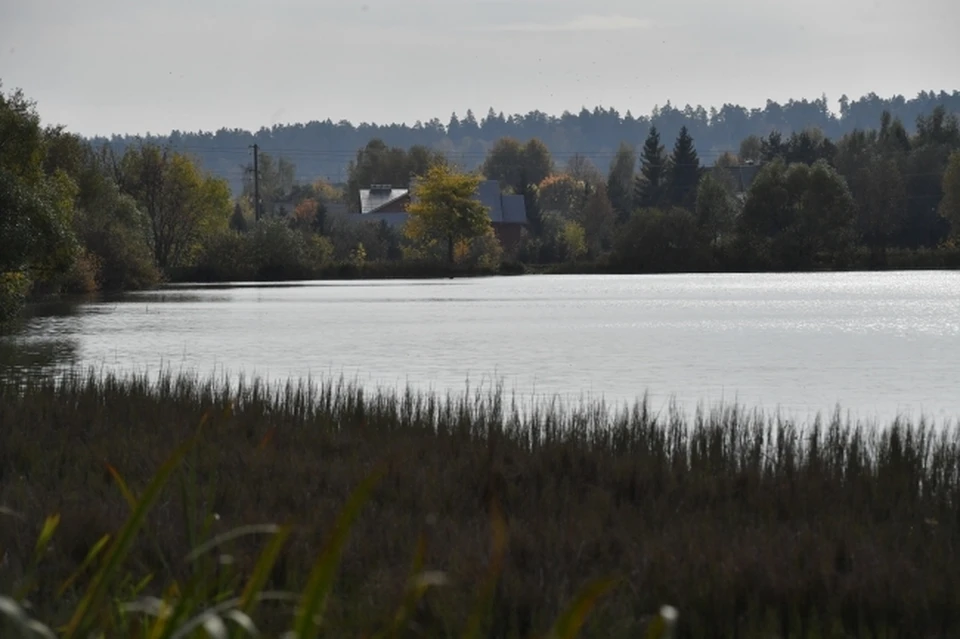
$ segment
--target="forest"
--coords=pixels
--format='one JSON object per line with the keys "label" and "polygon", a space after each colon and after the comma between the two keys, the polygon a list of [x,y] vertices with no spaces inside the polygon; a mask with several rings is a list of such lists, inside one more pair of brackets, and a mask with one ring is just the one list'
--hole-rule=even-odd
{"label": "forest", "polygon": [[423,146],[441,152],[470,169],[479,168],[495,141],[506,136],[523,141],[539,138],[559,162],[575,155],[587,157],[598,167],[605,168],[614,157],[621,142],[639,146],[653,125],[668,139],[674,139],[684,125],[696,141],[701,156],[708,164],[727,151],[736,151],[741,141],[753,135],[763,137],[777,130],[786,135],[814,127],[833,140],[855,130],[876,128],[884,111],[903,121],[911,135],[917,118],[942,105],[948,113],[960,113],[960,91],[924,91],[911,99],[900,95],[881,97],[872,93],[854,100],[842,95],[838,112],[832,112],[827,98],[790,100],[783,104],[769,99],[763,108],[725,104],[719,107],[675,106],[668,101],[645,116],[601,106],[555,115],[535,111],[525,114],[507,115],[491,107],[485,116],[479,117],[472,111],[410,124],[383,124],[322,121],[264,127],[256,131],[237,130],[156,132],[143,137],[122,135],[90,140],[96,147],[108,142],[120,154],[127,146],[145,141],[169,145],[172,150],[193,153],[207,170],[227,179],[234,193],[239,192],[251,154],[250,146],[256,143],[269,154],[291,160],[297,167],[296,179],[309,181],[320,178],[336,184],[347,181],[349,160],[372,139],[379,139],[391,147]]}

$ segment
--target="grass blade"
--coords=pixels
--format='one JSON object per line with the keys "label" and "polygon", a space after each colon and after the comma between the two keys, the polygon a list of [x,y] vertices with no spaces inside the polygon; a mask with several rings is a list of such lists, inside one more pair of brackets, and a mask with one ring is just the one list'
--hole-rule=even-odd
{"label": "grass blade", "polygon": [[137,501],[128,487],[125,481],[115,467],[108,463],[105,463],[107,470],[114,480],[131,510],[135,510]]}
{"label": "grass blade", "polygon": [[239,610],[248,615],[252,613],[258,601],[256,597],[264,588],[282,549],[291,533],[292,528],[288,525],[280,528],[271,541],[261,554],[244,589],[239,606]]}
{"label": "grass blade", "polygon": [[111,538],[110,534],[105,534],[91,549],[87,554],[83,562],[58,589],[57,594],[58,597],[62,596],[66,591],[79,577],[96,559],[106,546]]}
{"label": "grass blade", "polygon": [[58,514],[47,517],[36,543],[35,550],[35,560],[39,562],[44,551],[50,542],[60,522],[60,516]]}
{"label": "grass blade", "polygon": [[590,613],[595,606],[599,598],[611,591],[619,581],[615,579],[602,579],[589,584],[583,589],[570,606],[557,620],[550,634],[553,639],[572,639],[577,636]]}
{"label": "grass blade", "polygon": [[251,618],[246,614],[238,610],[232,610],[227,612],[223,615],[226,619],[231,621],[243,630],[250,637],[259,637],[259,632]]}
{"label": "grass blade", "polygon": [[312,571],[295,619],[295,636],[299,639],[312,639],[318,635],[320,617],[324,612],[328,596],[331,591],[340,559],[350,531],[363,506],[368,500],[375,486],[383,475],[384,470],[378,469],[367,478],[354,492],[349,499],[347,504],[338,516],[330,537]]}
{"label": "grass blade", "polygon": [[228,635],[227,627],[221,618],[215,614],[209,614],[204,621],[202,625],[207,634],[214,639],[227,639]]}
{"label": "grass blade", "polygon": [[266,535],[276,534],[280,532],[281,528],[273,524],[260,524],[256,525],[241,526],[226,532],[206,542],[193,550],[185,559],[187,563],[194,561],[211,550],[227,542],[241,537],[261,534]]}
{"label": "grass blade", "polygon": [[155,475],[134,508],[131,514],[111,545],[100,569],[96,574],[87,592],[76,608],[74,613],[64,629],[64,639],[73,639],[84,634],[94,615],[98,613],[98,607],[108,591],[112,580],[116,578],[120,564],[128,553],[148,511],[159,496],[162,489],[172,473],[195,442],[191,439],[177,448]]}

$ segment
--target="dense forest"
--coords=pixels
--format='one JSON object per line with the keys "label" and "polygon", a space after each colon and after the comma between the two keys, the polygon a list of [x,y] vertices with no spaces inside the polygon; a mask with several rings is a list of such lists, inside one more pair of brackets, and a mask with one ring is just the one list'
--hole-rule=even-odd
{"label": "dense forest", "polygon": [[[617,109],[597,107],[557,116],[535,111],[522,115],[505,115],[492,108],[480,119],[471,111],[453,115],[446,121],[437,118],[411,125],[315,121],[304,124],[279,125],[254,132],[236,129],[147,135],[144,139],[195,155],[205,168],[226,179],[234,193],[238,193],[251,155],[250,145],[257,143],[267,153],[291,160],[296,166],[298,180],[324,179],[334,184],[347,182],[348,165],[358,149],[376,137],[391,147],[409,148],[417,145],[440,151],[469,170],[479,167],[497,139],[509,137],[523,141],[539,138],[559,162],[574,155],[587,157],[597,166],[606,171],[621,142],[639,145],[654,125],[666,140],[675,138],[683,126],[697,142],[700,156],[708,165],[725,151],[736,151],[742,140],[753,135],[764,137],[777,130],[785,135],[811,128],[819,129],[827,138],[837,139],[854,130],[876,128],[884,111],[903,122],[912,135],[917,118],[942,105],[948,113],[960,113],[960,91],[922,92],[910,100],[900,95],[884,98],[872,93],[855,100],[842,96],[837,114],[830,109],[827,98],[791,100],[783,105],[769,99],[763,108],[750,108],[729,104],[717,108],[665,105],[656,107],[650,115],[621,114]],[[108,141],[118,154],[141,138],[126,136],[91,139],[96,147]]]}

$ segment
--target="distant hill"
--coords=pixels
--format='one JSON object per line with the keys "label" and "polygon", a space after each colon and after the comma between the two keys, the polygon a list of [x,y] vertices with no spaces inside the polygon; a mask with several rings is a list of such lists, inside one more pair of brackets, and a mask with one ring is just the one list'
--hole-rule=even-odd
{"label": "distant hill", "polygon": [[[669,149],[681,126],[686,125],[693,136],[702,161],[710,165],[723,151],[737,151],[743,138],[779,130],[786,134],[812,127],[820,128],[828,137],[837,138],[853,130],[877,128],[883,111],[888,110],[912,132],[917,116],[929,114],[939,104],[949,112],[960,113],[960,90],[951,92],[922,92],[909,100],[900,95],[884,99],[872,93],[853,101],[843,96],[839,114],[830,112],[826,97],[813,100],[791,100],[784,105],[769,100],[764,108],[749,109],[725,103],[720,109],[687,106],[681,109],[668,104],[643,117],[599,107],[553,116],[536,110],[525,115],[506,116],[491,109],[479,120],[470,110],[460,118],[455,114],[445,122],[437,118],[411,126],[323,121],[263,128],[255,132],[237,129],[222,129],[215,132],[172,132],[168,137],[152,136],[148,139],[197,156],[205,168],[227,179],[235,193],[240,192],[245,167],[251,163],[250,145],[257,143],[264,152],[293,161],[297,168],[297,179],[303,181],[322,177],[336,183],[346,182],[348,163],[369,140],[380,137],[387,145],[407,148],[418,144],[441,150],[468,168],[479,166],[495,139],[510,136],[522,141],[537,137],[546,143],[559,166],[576,153],[589,158],[605,173],[621,141],[641,145],[651,124],[656,125]],[[109,143],[119,152],[138,138],[129,136],[92,139],[95,144]]]}

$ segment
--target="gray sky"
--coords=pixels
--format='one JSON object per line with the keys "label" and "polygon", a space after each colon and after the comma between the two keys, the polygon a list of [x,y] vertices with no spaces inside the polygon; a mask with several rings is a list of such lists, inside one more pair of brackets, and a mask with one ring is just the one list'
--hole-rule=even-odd
{"label": "gray sky", "polygon": [[43,119],[84,134],[135,133],[248,128],[321,119],[409,123],[473,110],[479,119],[490,106],[509,114],[537,109],[555,114],[600,105],[647,115],[656,103],[721,105],[725,102],[761,107],[766,99],[815,98],[825,92],[833,105],[844,92],[853,99],[872,91],[883,96],[960,88],[956,61],[960,59],[960,3],[956,0],[669,0],[655,3],[627,0],[0,0],[0,76],[6,92],[18,86],[36,100]]}

